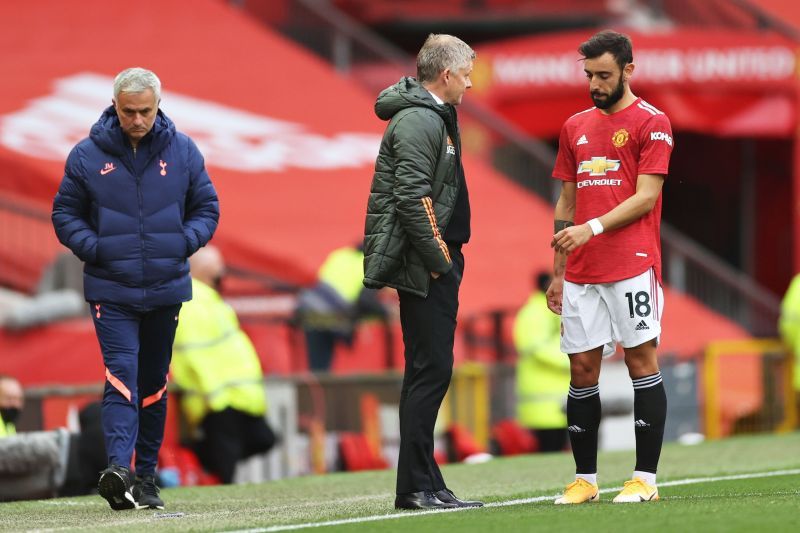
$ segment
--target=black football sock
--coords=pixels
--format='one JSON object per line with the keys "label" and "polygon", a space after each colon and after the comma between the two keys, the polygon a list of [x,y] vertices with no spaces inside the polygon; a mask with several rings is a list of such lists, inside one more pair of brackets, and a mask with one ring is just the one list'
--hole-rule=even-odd
{"label": "black football sock", "polygon": [[601,415],[601,405],[599,393],[599,385],[582,388],[577,388],[570,385],[567,403],[567,419],[569,435],[577,474],[597,474],[597,466],[598,431]]}
{"label": "black football sock", "polygon": [[636,444],[636,471],[656,473],[662,446],[667,408],[667,400],[661,374],[661,372],[652,375],[638,378],[632,380],[634,389],[634,417]]}

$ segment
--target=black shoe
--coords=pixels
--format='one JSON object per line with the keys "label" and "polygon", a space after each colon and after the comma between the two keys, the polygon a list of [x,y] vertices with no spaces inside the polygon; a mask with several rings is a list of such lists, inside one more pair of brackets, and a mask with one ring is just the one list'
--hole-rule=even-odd
{"label": "black shoe", "polygon": [[432,491],[422,491],[406,494],[400,494],[396,496],[395,505],[395,509],[406,509],[410,510],[427,509],[446,509],[459,507],[458,505],[450,503],[446,503],[437,498],[436,493]]}
{"label": "black shoe", "polygon": [[462,500],[455,496],[453,492],[448,489],[443,489],[435,493],[436,497],[441,501],[445,503],[449,503],[454,504],[458,507],[481,507],[485,504],[480,501],[474,501]]}
{"label": "black shoe", "polygon": [[132,494],[136,501],[136,509],[155,509],[164,510],[164,503],[159,496],[160,490],[156,484],[154,475],[149,475],[137,476],[132,490]]}
{"label": "black shoe", "polygon": [[101,472],[100,478],[98,484],[98,491],[101,496],[106,499],[113,510],[120,510],[133,509],[136,505],[131,489],[132,486],[130,472],[128,468],[116,465],[111,465]]}

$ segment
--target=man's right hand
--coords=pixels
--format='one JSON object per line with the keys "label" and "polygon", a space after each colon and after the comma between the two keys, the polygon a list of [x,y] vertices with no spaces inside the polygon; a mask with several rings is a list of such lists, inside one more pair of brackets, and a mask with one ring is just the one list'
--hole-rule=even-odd
{"label": "man's right hand", "polygon": [[577,226],[570,226],[556,233],[551,242],[551,246],[556,252],[570,255],[573,251],[587,242],[595,235],[588,224],[582,224]]}
{"label": "man's right hand", "polygon": [[562,309],[563,286],[564,278],[553,278],[549,287],[546,293],[547,304],[549,309],[556,314],[561,315]]}

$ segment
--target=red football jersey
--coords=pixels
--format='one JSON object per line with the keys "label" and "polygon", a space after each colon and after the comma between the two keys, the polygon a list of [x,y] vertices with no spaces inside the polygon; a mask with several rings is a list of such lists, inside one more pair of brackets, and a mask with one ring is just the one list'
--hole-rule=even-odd
{"label": "red football jersey", "polygon": [[[577,183],[574,223],[578,225],[605,214],[635,193],[638,174],[667,175],[673,140],[670,122],[666,115],[639,97],[632,105],[608,116],[595,107],[576,114],[567,120],[561,130],[558,153],[553,178]],[[650,212],[626,226],[597,235],[570,254],[567,260],[565,279],[574,283],[607,283],[634,277],[654,266],[657,279],[661,281],[660,219],[662,198],[660,194],[657,202]]]}

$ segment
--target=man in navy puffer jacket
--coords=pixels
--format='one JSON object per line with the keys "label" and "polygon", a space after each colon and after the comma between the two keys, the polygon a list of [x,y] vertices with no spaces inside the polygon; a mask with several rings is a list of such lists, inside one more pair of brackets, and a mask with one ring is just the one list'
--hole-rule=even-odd
{"label": "man in navy puffer jacket", "polygon": [[[191,282],[187,258],[210,240],[217,226],[219,214],[217,195],[206,171],[202,155],[189,137],[176,131],[174,124],[159,108],[161,84],[154,72],[134,67],[121,72],[114,81],[113,105],[105,110],[86,138],[75,146],[66,160],[65,174],[54,201],[52,219],[58,239],[84,262],[84,286],[106,368],[102,420],[109,467],[101,473],[98,489],[113,509],[164,509],[155,480],[156,461],[163,437],[166,414],[166,382],[181,303],[191,299]],[[136,479],[129,470],[134,448],[136,452]]]}

